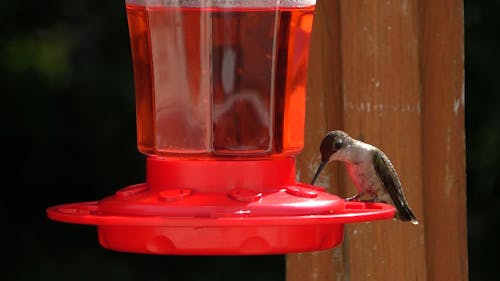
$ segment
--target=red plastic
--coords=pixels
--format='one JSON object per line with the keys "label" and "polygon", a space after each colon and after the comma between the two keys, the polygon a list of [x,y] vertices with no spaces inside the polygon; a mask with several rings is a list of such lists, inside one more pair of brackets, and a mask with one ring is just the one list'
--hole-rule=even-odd
{"label": "red plastic", "polygon": [[100,243],[103,247],[119,251],[155,254],[204,255],[230,255],[275,254],[329,249],[337,245],[343,240],[343,227],[344,223],[361,222],[393,218],[395,209],[389,205],[377,203],[346,202],[341,198],[326,192],[317,187],[295,182],[295,159],[291,158],[250,161],[174,161],[148,157],[146,183],[129,186],[100,201],[67,204],[50,207],[47,211],[49,218],[62,222],[97,225]]}
{"label": "red plastic", "polygon": [[[59,205],[47,209],[48,216],[53,220],[70,223],[97,225],[100,245],[113,250],[140,253],[198,255],[274,254],[328,249],[337,245],[343,240],[343,224],[393,218],[395,209],[391,206],[383,204],[350,203],[317,187],[295,182],[295,156],[303,149],[308,55],[315,1],[228,1],[223,6],[221,1],[174,1],[170,4],[159,1],[127,1],[127,15],[130,32],[135,84],[139,151],[148,155],[146,182],[129,186],[99,201]],[[187,8],[180,3],[189,3]],[[271,5],[261,7],[264,2]]]}

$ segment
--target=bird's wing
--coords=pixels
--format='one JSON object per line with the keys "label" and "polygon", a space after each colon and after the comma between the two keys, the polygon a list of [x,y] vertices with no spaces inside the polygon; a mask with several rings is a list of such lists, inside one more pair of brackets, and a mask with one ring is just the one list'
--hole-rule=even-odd
{"label": "bird's wing", "polygon": [[396,207],[398,211],[406,213],[406,209],[408,209],[400,181],[396,172],[392,164],[388,158],[383,152],[379,150],[375,150],[373,157],[373,163],[377,174],[379,178],[382,182],[390,196]]}

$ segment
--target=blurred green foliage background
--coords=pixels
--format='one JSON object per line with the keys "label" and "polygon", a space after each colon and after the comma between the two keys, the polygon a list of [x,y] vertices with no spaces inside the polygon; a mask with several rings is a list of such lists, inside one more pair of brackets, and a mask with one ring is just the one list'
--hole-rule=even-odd
{"label": "blurred green foliage background", "polygon": [[[1,280],[229,280],[285,280],[285,261],[283,256],[237,257],[198,257],[154,256],[118,253],[102,249],[98,244],[94,227],[57,223],[46,219],[45,208],[57,204],[99,199],[125,186],[144,181],[144,157],[136,151],[133,78],[124,1],[58,1],[52,0],[28,2],[5,0],[0,7],[0,75],[2,142],[4,165],[0,215],[6,219],[2,233],[5,263],[0,275]],[[469,252],[470,280],[496,280],[496,257],[499,250],[498,233],[500,229],[500,170],[497,164],[500,160],[500,81],[497,71],[500,66],[500,56],[494,55],[500,48],[500,0],[465,0],[466,112]]]}
{"label": "blurred green foliage background", "polygon": [[500,114],[500,78],[498,70],[500,66],[500,57],[497,53],[500,49],[500,0],[465,0],[465,45],[466,133],[467,159],[467,189],[469,260],[470,280],[498,280],[498,261],[497,256],[500,251],[499,235],[500,231]]}

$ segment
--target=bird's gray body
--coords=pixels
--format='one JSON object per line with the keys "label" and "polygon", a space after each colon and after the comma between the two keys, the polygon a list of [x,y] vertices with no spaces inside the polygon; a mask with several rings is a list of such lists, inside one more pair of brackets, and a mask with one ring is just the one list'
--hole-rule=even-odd
{"label": "bird's gray body", "polygon": [[373,146],[365,143],[354,140],[352,144],[344,149],[343,151],[339,151],[332,156],[331,160],[342,161],[345,165],[351,180],[357,189],[359,198],[367,198],[379,202],[385,202],[393,204],[392,200],[387,192],[378,176],[373,163],[374,155],[377,154],[381,155],[380,150]]}
{"label": "bird's gray body", "polygon": [[326,136],[321,145],[322,162],[313,180],[313,183],[325,164],[331,161],[339,161],[344,163],[350,178],[357,189],[358,194],[346,200],[362,200],[376,202],[384,202],[395,206],[396,210],[396,218],[405,221],[410,221],[415,224],[419,224],[418,223],[405,198],[400,180],[391,162],[384,152],[372,145],[354,139],[348,136],[345,132],[339,131],[332,131]]}

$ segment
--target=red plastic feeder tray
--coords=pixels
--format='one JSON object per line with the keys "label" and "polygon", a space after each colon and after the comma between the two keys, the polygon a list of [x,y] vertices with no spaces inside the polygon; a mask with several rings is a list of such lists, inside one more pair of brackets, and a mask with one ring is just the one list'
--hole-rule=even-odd
{"label": "red plastic feeder tray", "polygon": [[147,178],[146,183],[129,186],[104,199],[97,201],[59,205],[48,208],[48,216],[53,220],[70,223],[97,225],[100,244],[106,248],[118,251],[155,254],[200,255],[240,255],[277,254],[328,249],[337,246],[343,239],[344,224],[393,218],[395,210],[391,205],[376,203],[348,202],[317,187],[295,182],[295,158],[276,159],[260,161],[170,161],[149,157],[147,164]]}

